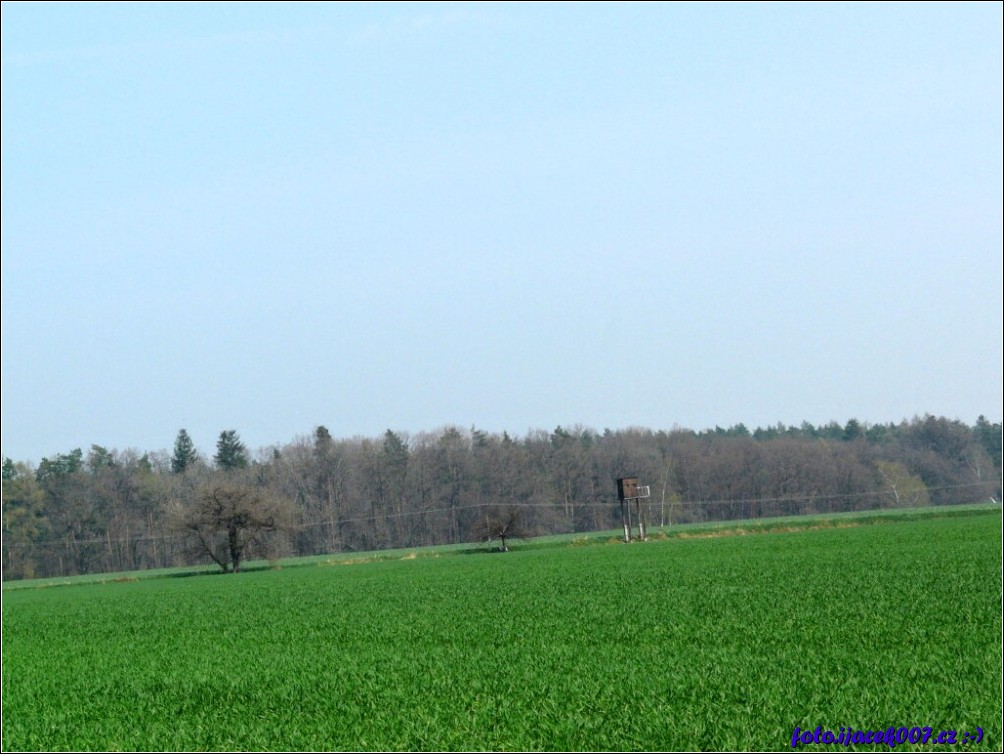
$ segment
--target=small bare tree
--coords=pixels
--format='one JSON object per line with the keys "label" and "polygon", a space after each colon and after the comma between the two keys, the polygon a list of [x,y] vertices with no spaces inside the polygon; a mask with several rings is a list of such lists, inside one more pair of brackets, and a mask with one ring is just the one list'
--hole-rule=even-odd
{"label": "small bare tree", "polygon": [[219,480],[210,479],[195,490],[193,498],[187,503],[176,503],[172,511],[173,527],[190,536],[191,553],[199,557],[207,556],[226,572],[238,572],[246,556],[270,557],[276,534],[288,528],[291,521],[290,506],[284,501],[268,495],[256,487],[229,479]]}
{"label": "small bare tree", "polygon": [[525,530],[523,524],[522,509],[515,507],[490,509],[481,525],[479,538],[490,542],[496,539],[500,541],[499,552],[509,552],[508,542],[509,538],[517,538],[525,535]]}

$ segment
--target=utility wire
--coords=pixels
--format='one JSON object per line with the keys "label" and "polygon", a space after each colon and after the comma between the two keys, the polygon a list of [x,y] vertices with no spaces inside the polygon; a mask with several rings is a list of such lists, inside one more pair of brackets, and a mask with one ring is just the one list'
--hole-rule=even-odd
{"label": "utility wire", "polygon": [[[616,503],[615,499],[610,502],[521,502],[511,503],[483,502],[407,511],[340,518],[329,518],[285,527],[295,531],[306,531],[310,529],[406,518],[444,513],[454,513],[491,508],[552,509],[612,508]],[[807,495],[724,499],[665,501],[668,507],[690,506],[716,507],[770,503],[815,503],[823,501],[883,497],[890,495],[887,490],[857,493],[835,493],[823,495]],[[156,535],[140,535],[129,537],[108,537],[45,539],[27,543],[2,543],[5,548],[73,546],[118,543],[162,542],[188,539],[187,533]],[[928,492],[945,490],[988,487],[989,482],[946,485],[924,488]],[[661,501],[650,498],[641,498],[650,507],[664,505]],[[973,500],[966,503],[954,504],[942,507],[983,502],[983,500]]]}

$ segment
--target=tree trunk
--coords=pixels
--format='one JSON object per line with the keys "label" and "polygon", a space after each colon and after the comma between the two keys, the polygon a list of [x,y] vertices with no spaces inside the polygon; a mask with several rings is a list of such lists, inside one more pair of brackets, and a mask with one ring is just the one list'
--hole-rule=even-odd
{"label": "tree trunk", "polygon": [[239,530],[235,527],[231,527],[228,532],[229,548],[234,573],[239,572],[243,549],[240,543],[240,535]]}

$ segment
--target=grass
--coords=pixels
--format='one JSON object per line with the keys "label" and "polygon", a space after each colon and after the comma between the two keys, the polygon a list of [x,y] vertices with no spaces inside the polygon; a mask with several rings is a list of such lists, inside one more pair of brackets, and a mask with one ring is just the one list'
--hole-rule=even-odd
{"label": "grass", "polygon": [[[793,729],[924,727],[985,731],[979,750],[1001,749],[1001,521],[999,508],[948,517],[914,515],[879,526],[849,525],[847,520],[793,532],[793,523],[777,523],[771,536],[667,538],[629,546],[565,547],[573,541],[524,543],[523,551],[467,557],[409,557],[410,550],[347,568],[303,566],[225,576],[108,581],[86,588],[4,590],[3,610],[3,750],[45,749],[258,750],[646,750],[788,748]],[[713,533],[719,529],[695,527],[678,533]]]}
{"label": "grass", "polygon": [[[656,539],[725,536],[812,530],[823,528],[890,523],[921,518],[951,518],[1002,511],[998,503],[973,503],[962,505],[888,509],[694,523],[648,527],[649,538]],[[358,552],[349,552],[279,559],[272,561],[247,561],[242,564],[243,571],[314,566],[353,565],[382,561],[481,553],[492,547],[486,544],[462,543],[415,548],[403,548]],[[161,578],[176,578],[220,573],[218,566],[210,564],[192,566],[42,578],[3,582],[3,591],[77,585],[114,583]],[[623,529],[585,533],[569,533],[511,540],[511,546],[519,550],[603,544],[619,544],[623,539]]]}

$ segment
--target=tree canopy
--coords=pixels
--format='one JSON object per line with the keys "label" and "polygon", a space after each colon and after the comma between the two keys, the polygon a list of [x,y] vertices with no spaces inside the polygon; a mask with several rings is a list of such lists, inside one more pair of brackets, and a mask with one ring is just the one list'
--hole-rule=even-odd
{"label": "tree canopy", "polygon": [[490,536],[508,541],[516,527],[523,536],[617,528],[619,521],[615,479],[632,475],[651,488],[645,516],[654,525],[926,505],[947,505],[1001,499],[1001,424],[982,416],[973,424],[929,415],[894,424],[871,424],[859,420],[750,429],[740,424],[706,430],[595,429],[569,425],[515,436],[453,426],[415,435],[388,430],[378,437],[338,438],[321,425],[304,437],[251,457],[235,429],[221,431],[212,464],[203,463],[187,431],[179,430],[172,451],[121,451],[94,444],[44,458],[36,466],[7,458],[3,462],[3,577],[9,579],[214,563],[232,570],[253,554],[300,555],[478,541]]}
{"label": "tree canopy", "polygon": [[190,551],[196,558],[206,556],[225,571],[238,572],[247,554],[269,557],[273,550],[271,536],[289,526],[291,519],[290,508],[280,500],[255,485],[225,480],[206,480],[187,502],[178,503],[172,512],[174,527],[181,533],[190,535]]}

